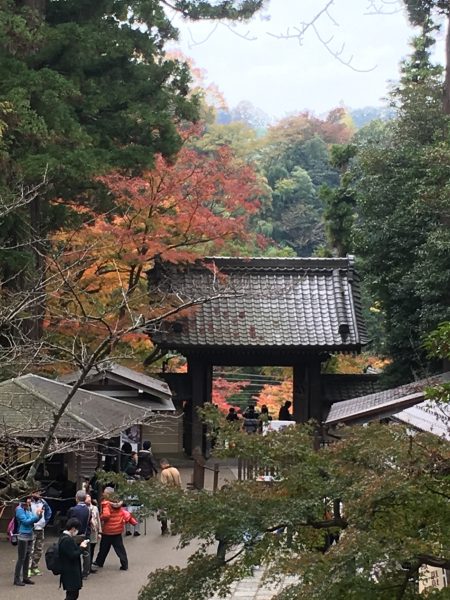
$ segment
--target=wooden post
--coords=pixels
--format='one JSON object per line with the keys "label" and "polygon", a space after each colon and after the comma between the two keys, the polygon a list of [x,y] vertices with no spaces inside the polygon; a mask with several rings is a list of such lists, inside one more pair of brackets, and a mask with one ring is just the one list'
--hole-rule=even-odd
{"label": "wooden post", "polygon": [[205,469],[204,465],[200,464],[197,460],[194,460],[193,481],[193,488],[199,490],[204,489]]}
{"label": "wooden post", "polygon": [[307,384],[307,376],[305,363],[293,366],[293,415],[296,423],[306,422],[309,417],[307,413],[307,398],[306,394]]}
{"label": "wooden post", "polygon": [[198,414],[198,409],[211,400],[212,376],[212,366],[198,359],[189,359],[188,366],[188,372],[190,376],[192,394],[186,417],[188,421],[187,436],[187,443],[186,452],[192,456],[194,448],[200,448],[203,454],[206,450],[204,431],[204,426]]}
{"label": "wooden post", "polygon": [[193,481],[193,485],[194,489],[200,490],[204,489],[205,477],[205,470],[206,462],[201,450],[198,446],[193,449],[192,456],[194,460]]}
{"label": "wooden post", "polygon": [[219,477],[219,465],[220,464],[216,463],[214,465],[214,473],[213,486],[213,490],[215,493],[218,489]]}
{"label": "wooden post", "polygon": [[320,423],[322,419],[321,382],[320,376],[321,368],[321,364],[320,360],[315,360],[299,365],[295,365],[293,369],[293,394],[294,418],[297,423],[306,422],[311,419],[313,419]]}

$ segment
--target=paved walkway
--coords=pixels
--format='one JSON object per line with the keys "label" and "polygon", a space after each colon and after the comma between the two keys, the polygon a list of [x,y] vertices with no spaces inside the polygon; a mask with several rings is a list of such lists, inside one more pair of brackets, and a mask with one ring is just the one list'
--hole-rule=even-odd
{"label": "paved walkway", "polygon": [[[148,518],[147,523],[147,535],[124,538],[130,565],[128,572],[120,571],[118,559],[112,549],[103,569],[88,578],[80,594],[80,600],[136,600],[140,589],[145,583],[150,572],[168,566],[184,566],[193,550],[192,546],[182,549],[176,549],[178,537],[160,536],[160,524],[153,518]],[[0,600],[62,600],[64,593],[58,588],[59,578],[45,569],[44,557],[40,565],[44,575],[34,578],[35,586],[16,587],[12,585],[13,573],[17,554],[17,550],[6,541],[0,541]],[[226,600],[269,600],[282,586],[268,587],[262,585],[261,578],[263,574],[262,570],[257,570],[254,577],[246,579],[233,587],[232,593]],[[219,484],[235,479],[234,470],[221,465]],[[190,481],[192,469],[183,466],[180,470],[184,486]],[[212,489],[213,473],[207,471],[205,485],[206,489]],[[287,577],[283,584],[291,583]],[[48,538],[46,545],[53,541]],[[197,600],[209,600],[200,598]]]}

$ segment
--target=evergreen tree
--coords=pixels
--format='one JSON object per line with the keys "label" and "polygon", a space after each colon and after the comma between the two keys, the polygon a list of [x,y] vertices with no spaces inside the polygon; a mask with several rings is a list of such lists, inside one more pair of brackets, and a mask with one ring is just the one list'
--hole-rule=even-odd
{"label": "evergreen tree", "polygon": [[404,64],[400,86],[393,92],[393,100],[398,116],[395,121],[385,126],[384,136],[364,144],[358,155],[359,176],[355,184],[358,196],[358,225],[356,231],[356,250],[363,260],[366,280],[377,303],[384,313],[387,339],[387,352],[394,359],[388,371],[388,382],[401,382],[422,374],[428,367],[423,348],[423,337],[450,316],[450,238],[448,225],[450,201],[448,183],[450,159],[449,122],[442,109],[442,87],[441,70],[430,63],[429,52],[433,41],[428,20],[423,26],[423,34],[415,40],[412,57]]}
{"label": "evergreen tree", "polygon": [[[46,176],[50,184],[31,202],[2,223],[0,238],[0,281],[18,289],[34,288],[43,268],[43,258],[47,250],[43,241],[49,232],[77,214],[69,209],[79,204],[88,204],[91,209],[112,207],[110,198],[96,177],[113,169],[132,176],[151,167],[156,153],[172,158],[182,145],[176,128],[183,120],[194,121],[199,113],[197,97],[189,94],[190,74],[187,64],[165,57],[165,43],[176,38],[177,33],[164,9],[170,7],[191,19],[246,19],[262,6],[262,0],[208,2],[204,0],[135,0],[127,2],[121,0],[0,0],[0,99],[1,103],[0,196],[7,203],[23,187],[33,187]],[[35,310],[30,320],[39,321],[43,307]]]}

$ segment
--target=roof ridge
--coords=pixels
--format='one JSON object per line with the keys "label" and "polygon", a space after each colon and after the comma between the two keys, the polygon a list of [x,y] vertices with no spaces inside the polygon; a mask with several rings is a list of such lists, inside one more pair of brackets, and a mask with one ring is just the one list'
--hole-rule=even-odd
{"label": "roof ridge", "polygon": [[[18,381],[19,377],[12,380],[18,386],[34,395],[57,410],[61,409],[59,405],[48,398],[39,391],[25,385],[23,381]],[[102,430],[69,410],[70,401],[63,414],[68,414],[76,421],[86,426],[94,432],[98,433],[102,433]],[[26,378],[36,377],[45,381],[62,385],[66,387],[70,387],[65,384],[37,375],[31,373],[21,377],[28,377]],[[72,400],[74,396],[70,399]]]}

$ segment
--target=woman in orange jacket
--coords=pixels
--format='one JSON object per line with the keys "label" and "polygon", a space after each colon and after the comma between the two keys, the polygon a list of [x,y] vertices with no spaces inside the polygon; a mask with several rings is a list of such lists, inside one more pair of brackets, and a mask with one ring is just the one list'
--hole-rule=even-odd
{"label": "woman in orange jacket", "polygon": [[102,537],[100,543],[100,547],[94,565],[101,568],[103,566],[107,556],[112,546],[120,561],[120,570],[128,570],[128,557],[123,542],[122,535],[125,523],[128,522],[134,526],[137,522],[131,514],[123,508],[123,502],[114,500],[114,489],[108,486],[104,491],[104,497],[101,504]]}

